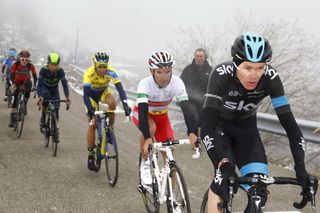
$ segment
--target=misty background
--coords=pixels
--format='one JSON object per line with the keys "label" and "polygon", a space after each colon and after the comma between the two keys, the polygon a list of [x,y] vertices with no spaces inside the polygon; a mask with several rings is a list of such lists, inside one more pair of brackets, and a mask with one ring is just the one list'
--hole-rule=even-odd
{"label": "misty background", "polygon": [[[230,59],[230,49],[235,37],[247,31],[255,31],[268,38],[273,49],[274,54],[271,63],[279,73],[282,80],[296,118],[316,121],[320,121],[319,105],[320,79],[318,73],[320,69],[320,54],[319,1],[313,0],[304,1],[292,0],[271,0],[267,1],[245,0],[240,1],[232,0],[217,1],[211,0],[164,0],[160,1],[152,0],[120,0],[116,1],[104,0],[79,1],[73,0],[57,0],[53,1],[43,0],[1,0],[0,11],[0,54],[3,58],[10,47],[30,50],[34,64],[43,64],[42,58],[46,58],[47,54],[52,51],[59,52],[62,56],[64,68],[75,62],[76,33],[79,28],[79,37],[77,59],[76,64],[84,69],[91,65],[92,54],[97,51],[106,51],[110,56],[111,63],[118,69],[121,75],[123,69],[132,74],[122,78],[125,88],[135,89],[139,79],[149,74],[147,60],[153,51],[168,50],[173,54],[177,64],[173,71],[179,76],[185,66],[191,63],[195,49],[201,47],[206,49],[209,54],[209,62],[213,67],[222,61]],[[281,160],[290,158],[291,154],[288,150],[287,138],[269,134],[263,134],[264,143],[269,145],[268,153],[276,153]],[[313,162],[312,167],[317,171],[320,160],[319,152],[315,151],[307,160]],[[259,111],[274,114],[269,98],[265,99]],[[287,141],[279,149],[279,140]],[[80,83],[82,76],[78,77]]]}

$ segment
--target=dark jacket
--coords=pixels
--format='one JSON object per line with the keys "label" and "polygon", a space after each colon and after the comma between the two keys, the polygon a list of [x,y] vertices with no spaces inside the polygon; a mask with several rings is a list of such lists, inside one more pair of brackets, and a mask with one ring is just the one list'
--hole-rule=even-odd
{"label": "dark jacket", "polygon": [[200,67],[195,64],[195,60],[193,59],[192,63],[184,68],[184,69],[180,77],[183,81],[186,87],[186,90],[189,97],[189,100],[198,104],[203,104],[203,98],[207,91],[207,86],[209,78],[209,76],[212,70],[212,68],[209,64],[207,60],[206,60],[204,65]]}

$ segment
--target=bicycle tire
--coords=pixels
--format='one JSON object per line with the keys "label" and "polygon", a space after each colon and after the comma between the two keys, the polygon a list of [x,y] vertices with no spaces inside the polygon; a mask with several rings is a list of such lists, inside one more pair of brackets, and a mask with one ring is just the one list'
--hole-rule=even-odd
{"label": "bicycle tire", "polygon": [[[111,186],[115,186],[117,182],[119,169],[119,160],[118,147],[115,135],[113,129],[109,127],[110,128],[107,128],[105,132],[106,136],[106,151],[105,162],[107,179],[109,183]],[[115,166],[114,167],[114,168],[111,167]]]}
{"label": "bicycle tire", "polygon": [[[170,201],[172,200],[167,200],[167,206],[168,212],[176,212],[179,208],[181,210],[177,212],[181,212],[191,213],[191,209],[189,197],[187,188],[186,183],[181,170],[175,162],[171,162],[169,163],[170,171],[169,176],[168,176],[167,195],[167,199],[173,197],[173,202]],[[173,178],[172,177],[175,177],[174,180],[175,189],[171,189],[175,191],[175,195],[171,195],[170,192],[169,187],[169,182],[171,179],[172,182]],[[178,198],[178,195],[182,196],[180,197],[182,198]],[[173,186],[173,183],[170,184]],[[170,175],[171,177],[172,178],[169,178]],[[179,187],[178,191],[177,187]]]}
{"label": "bicycle tire", "polygon": [[[145,189],[143,190],[138,190],[140,191],[142,196],[143,202],[148,213],[158,213],[160,210],[160,204],[154,197],[154,193],[149,192],[149,191]],[[141,177],[140,170],[141,160],[141,156],[139,153],[139,170],[138,168],[139,174],[139,186],[141,186]],[[154,186],[154,183],[156,182],[152,181],[152,189],[156,188]]]}
{"label": "bicycle tire", "polygon": [[19,103],[17,116],[16,123],[17,121],[16,128],[17,138],[20,138],[23,130],[24,120],[25,113],[24,115],[25,109],[25,102],[23,101]]}
{"label": "bicycle tire", "polygon": [[207,209],[208,197],[209,190],[206,190],[206,191],[203,197],[200,210],[200,213],[207,213]]}
{"label": "bicycle tire", "polygon": [[55,114],[53,114],[51,120],[51,139],[52,153],[55,158],[57,154],[58,143],[57,140],[58,135],[57,128],[56,118]]}
{"label": "bicycle tire", "polygon": [[51,129],[50,122],[50,116],[52,115],[47,114],[46,117],[44,132],[43,131],[44,136],[44,140],[45,148],[48,148],[50,140],[50,133]]}
{"label": "bicycle tire", "polygon": [[100,169],[101,165],[101,158],[102,160],[101,153],[101,146],[99,142],[98,144],[95,148],[94,151],[95,161],[96,171],[97,173]]}

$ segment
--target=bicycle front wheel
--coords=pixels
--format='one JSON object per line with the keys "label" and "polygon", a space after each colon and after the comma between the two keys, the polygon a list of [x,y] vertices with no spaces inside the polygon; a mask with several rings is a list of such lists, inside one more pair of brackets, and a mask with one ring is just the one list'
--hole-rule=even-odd
{"label": "bicycle front wheel", "polygon": [[113,186],[117,183],[119,167],[119,159],[118,148],[114,132],[112,129],[113,128],[107,128],[105,133],[106,135],[106,154],[105,158],[106,172],[107,178],[110,185]]}
{"label": "bicycle front wheel", "polygon": [[170,166],[170,172],[168,176],[168,182],[166,196],[167,194],[167,206],[168,212],[184,212],[189,213],[191,212],[191,208],[186,183],[182,174],[181,170],[176,163],[172,162],[171,162],[169,166]]}
{"label": "bicycle front wheel", "polygon": [[25,103],[23,102],[21,102],[18,107],[17,111],[18,113],[17,112],[16,123],[16,128],[17,138],[20,138],[23,130],[24,121],[25,111]]}
{"label": "bicycle front wheel", "polygon": [[58,138],[58,133],[56,121],[56,117],[54,116],[52,116],[51,123],[51,141],[52,149],[52,153],[54,157],[57,155],[58,140],[57,136]]}
{"label": "bicycle front wheel", "polygon": [[202,201],[200,211],[200,213],[206,213],[208,212],[207,207],[208,209],[207,205],[208,201],[208,194],[209,190],[207,190],[204,195]]}

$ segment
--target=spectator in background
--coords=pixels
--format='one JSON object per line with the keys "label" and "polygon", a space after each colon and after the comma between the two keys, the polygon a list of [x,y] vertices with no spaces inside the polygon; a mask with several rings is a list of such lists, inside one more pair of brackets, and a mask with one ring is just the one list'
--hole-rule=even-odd
{"label": "spectator in background", "polygon": [[209,76],[211,72],[212,68],[207,60],[208,56],[206,51],[201,48],[195,49],[194,58],[192,63],[185,67],[180,77],[183,81],[186,87],[186,90],[189,97],[190,105],[192,112],[195,116],[196,121],[198,122],[198,126],[200,126],[199,120],[203,105],[203,98],[206,93]]}
{"label": "spectator in background", "polygon": [[315,129],[313,133],[320,133],[320,127],[316,129]]}

